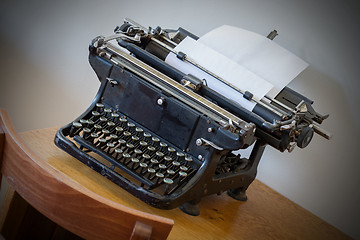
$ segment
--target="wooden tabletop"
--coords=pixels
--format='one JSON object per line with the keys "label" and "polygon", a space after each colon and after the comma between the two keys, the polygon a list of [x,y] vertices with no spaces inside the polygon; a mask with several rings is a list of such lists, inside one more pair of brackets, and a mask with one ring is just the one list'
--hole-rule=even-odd
{"label": "wooden tabletop", "polygon": [[195,217],[185,214],[180,209],[166,210],[161,210],[149,206],[127,192],[58,148],[53,142],[57,128],[51,128],[26,132],[21,135],[25,142],[40,158],[46,164],[50,165],[59,174],[64,175],[92,192],[110,200],[141,211],[169,218],[174,220],[174,225],[168,239],[294,239],[351,239],[340,231],[260,182],[256,180],[251,184],[247,192],[248,202],[240,202],[233,199],[226,194],[209,196],[202,199],[199,205],[201,214]]}

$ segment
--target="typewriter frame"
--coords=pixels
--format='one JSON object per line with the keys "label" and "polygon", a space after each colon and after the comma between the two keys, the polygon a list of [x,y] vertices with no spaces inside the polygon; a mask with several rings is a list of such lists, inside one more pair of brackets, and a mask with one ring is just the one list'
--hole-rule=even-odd
{"label": "typewriter frame", "polygon": [[[248,187],[255,178],[257,171],[257,167],[266,145],[262,140],[257,140],[250,156],[245,162],[247,162],[245,169],[229,174],[217,174],[215,177],[215,172],[221,158],[232,152],[228,149],[219,150],[209,145],[197,146],[193,138],[192,148],[196,148],[194,159],[200,167],[197,172],[186,185],[174,194],[166,195],[161,195],[144,188],[140,187],[127,179],[119,173],[114,171],[112,166],[109,167],[99,161],[82,150],[85,146],[77,146],[67,138],[69,134],[72,124],[71,123],[59,129],[56,135],[55,140],[56,145],[88,166],[100,174],[126,190],[146,203],[152,206],[162,209],[171,209],[179,206],[181,210],[191,215],[199,215],[199,210],[197,205],[204,196],[212,194],[220,194],[224,191],[228,191],[229,195],[238,200],[246,201],[247,199],[245,192]],[[73,122],[78,121],[86,116],[94,108],[96,103],[104,100],[104,90],[114,87],[107,79],[112,71],[117,67],[117,72],[129,76],[132,80],[147,84],[144,80],[136,76],[131,72],[124,68],[114,66],[109,62],[98,56],[90,51],[89,60],[91,64],[97,73],[101,82],[100,88],[93,102],[87,110]],[[208,129],[224,128],[209,119],[208,117],[201,115],[198,121],[203,121],[203,126],[197,136],[209,136]],[[221,134],[217,142],[237,142],[232,139],[226,136]],[[250,129],[246,135],[251,142],[246,142],[250,144],[256,139],[253,135],[254,129]],[[182,105],[190,111],[195,111],[188,106]],[[202,160],[196,160],[197,155],[202,156]],[[139,95],[143,94],[139,87]],[[159,89],[158,95],[163,94]],[[226,128],[225,131],[230,131]]]}
{"label": "typewriter frame", "polygon": [[[164,59],[169,52],[176,53],[178,58],[185,60],[186,54],[174,52],[173,48],[187,36],[197,39],[194,35],[181,28],[176,31],[158,28],[148,30],[135,22],[125,19],[124,24],[114,30],[115,35],[106,38],[101,36],[94,39],[89,48],[89,61],[102,84],[93,102],[85,112],[71,123],[59,129],[55,138],[55,144],[100,174],[151,206],[163,209],[171,209],[179,206],[182,211],[195,216],[200,214],[198,204],[202,197],[213,194],[220,194],[225,191],[236,200],[247,201],[246,190],[256,177],[258,164],[266,146],[270,145],[282,152],[286,150],[292,151],[296,144],[301,148],[306,147],[310,142],[314,132],[328,139],[332,136],[317,125],[328,117],[317,113],[311,106],[312,101],[286,87],[275,99],[270,99],[270,104],[256,100],[249,92],[242,92],[244,98],[257,103],[253,111],[249,111],[209,88],[194,76],[185,75],[165,63]],[[115,110],[154,135],[167,142],[194,159],[190,166],[195,172],[187,181],[179,182],[179,186],[173,191],[161,194],[131,181],[125,175],[113,170],[118,166],[128,174],[126,166],[123,167],[109,156],[88,144],[80,136],[71,137],[72,124],[90,116],[98,102]],[[255,144],[249,158],[241,158],[240,154],[236,156],[231,151],[248,148],[251,144]],[[94,151],[110,164],[105,164],[86,153]],[[136,104],[144,104],[148,115],[137,111]],[[171,114],[178,111],[184,115],[181,121]],[[111,40],[117,40],[120,48],[110,43]],[[134,93],[124,97],[127,89]],[[157,121],[150,121],[153,117]]]}

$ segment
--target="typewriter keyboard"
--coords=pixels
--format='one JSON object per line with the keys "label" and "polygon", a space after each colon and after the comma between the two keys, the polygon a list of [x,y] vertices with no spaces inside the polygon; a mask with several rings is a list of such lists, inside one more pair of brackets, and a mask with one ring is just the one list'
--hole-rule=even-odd
{"label": "typewriter keyboard", "polygon": [[195,173],[199,166],[197,162],[194,158],[144,128],[127,117],[101,103],[97,103],[93,109],[83,118],[72,123],[70,129],[68,138],[73,139],[84,152],[93,152],[109,163],[110,169],[115,170],[121,169],[120,173],[139,185],[150,190],[166,195],[170,194],[191,178]]}

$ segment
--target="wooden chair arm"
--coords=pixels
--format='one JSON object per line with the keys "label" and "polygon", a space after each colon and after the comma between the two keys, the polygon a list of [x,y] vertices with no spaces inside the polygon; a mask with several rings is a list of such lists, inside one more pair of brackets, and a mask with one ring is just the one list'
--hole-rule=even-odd
{"label": "wooden chair arm", "polygon": [[0,155],[1,173],[15,190],[21,196],[31,205],[44,215],[56,223],[81,237],[88,239],[150,239],[150,234],[152,239],[166,239],[174,223],[173,220],[135,210],[112,201],[92,192],[54,169],[43,160],[38,157],[30,148],[26,146],[20,136],[15,131],[6,111],[0,109]]}

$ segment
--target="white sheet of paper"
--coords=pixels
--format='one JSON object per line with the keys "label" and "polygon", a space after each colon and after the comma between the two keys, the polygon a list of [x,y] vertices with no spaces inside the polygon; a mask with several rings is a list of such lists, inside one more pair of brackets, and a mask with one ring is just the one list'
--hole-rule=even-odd
{"label": "white sheet of paper", "polygon": [[267,95],[274,98],[283,88],[308,66],[307,63],[292,53],[278,45],[277,43],[263,36],[253,32],[232,26],[225,25],[212,30],[197,40],[199,42],[216,51],[221,53],[257,75],[265,79],[275,86]]}
{"label": "white sheet of paper", "polygon": [[[259,99],[272,89],[273,85],[229,58],[218,52],[191,38],[187,37],[174,49],[178,52],[185,52],[189,58],[212,72],[243,91],[248,91],[255,95]],[[255,104],[247,100],[238,92],[215,78],[189,63],[179,60],[175,54],[171,53],[166,57],[166,62],[186,74],[191,74],[201,79],[205,79],[208,86],[224,96],[236,102],[251,111],[255,105]]]}

